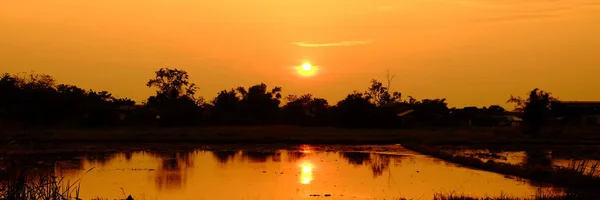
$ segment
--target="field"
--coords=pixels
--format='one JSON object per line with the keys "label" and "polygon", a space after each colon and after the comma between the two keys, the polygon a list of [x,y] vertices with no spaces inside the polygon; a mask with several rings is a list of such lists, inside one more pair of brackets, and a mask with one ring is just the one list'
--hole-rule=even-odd
{"label": "field", "polygon": [[218,143],[263,143],[310,144],[386,144],[415,143],[435,145],[501,145],[538,144],[551,145],[600,144],[600,129],[573,129],[549,130],[541,137],[531,137],[520,134],[518,130],[507,128],[455,128],[433,129],[347,129],[324,127],[267,126],[223,127],[206,126],[205,127],[165,128],[154,127],[138,128],[120,128],[85,130],[81,129],[51,129],[3,130],[1,135],[4,140],[9,140],[40,142],[54,142],[97,143],[110,142],[129,143],[152,142],[168,143],[173,142]]}

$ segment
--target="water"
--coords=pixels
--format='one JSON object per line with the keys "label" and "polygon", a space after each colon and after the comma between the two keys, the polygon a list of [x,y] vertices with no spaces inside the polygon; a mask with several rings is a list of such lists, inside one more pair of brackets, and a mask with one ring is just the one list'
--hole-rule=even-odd
{"label": "water", "polygon": [[100,197],[110,199],[122,199],[130,194],[137,199],[324,199],[396,199],[401,197],[411,199],[431,199],[434,193],[456,192],[462,194],[480,196],[504,194],[519,197],[529,197],[535,194],[538,188],[530,183],[508,178],[503,175],[465,168],[407,150],[398,146],[355,148],[351,149],[342,147],[304,145],[282,149],[248,149],[169,151],[140,151],[94,154],[73,154],[52,159],[52,168],[57,175],[69,180],[81,179],[81,198],[88,199]]}
{"label": "water", "polygon": [[591,171],[594,163],[600,163],[597,154],[583,156],[580,155],[576,158],[577,152],[554,151],[550,150],[528,151],[495,151],[488,149],[448,149],[448,151],[456,155],[468,156],[478,158],[483,161],[486,162],[490,160],[495,162],[504,163],[515,165],[520,165],[533,164],[537,164],[531,157],[541,157],[546,161],[548,165],[553,167],[570,168],[575,165],[584,161],[590,162],[586,166],[586,172]]}

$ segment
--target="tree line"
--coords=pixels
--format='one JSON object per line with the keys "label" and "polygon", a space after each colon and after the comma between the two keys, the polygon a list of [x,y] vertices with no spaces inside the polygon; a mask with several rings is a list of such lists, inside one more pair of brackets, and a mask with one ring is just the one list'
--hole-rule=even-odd
{"label": "tree line", "polygon": [[[146,83],[147,87],[156,88],[156,93],[140,104],[128,98],[118,98],[106,91],[96,91],[83,89],[73,85],[59,84],[49,75],[31,73],[11,74],[6,73],[0,76],[0,118],[4,123],[21,124],[25,126],[71,126],[92,127],[150,125],[165,126],[218,125],[254,125],[285,124],[305,126],[334,126],[354,128],[398,128],[469,125],[490,126],[495,125],[494,116],[500,116],[505,113],[505,109],[497,105],[486,107],[449,108],[444,98],[418,100],[410,96],[404,98],[401,92],[390,90],[390,76],[386,85],[379,80],[373,80],[364,92],[354,91],[337,103],[331,104],[325,99],[308,94],[283,96],[281,87],[269,87],[263,83],[246,87],[233,88],[220,91],[214,99],[210,100],[197,96],[198,86],[190,81],[187,71],[176,69],[162,68],[155,72],[155,76]],[[559,101],[548,93],[535,88],[527,98],[511,97],[508,101],[516,104],[517,109],[522,110],[525,122],[534,126],[542,126],[553,115],[551,105]]]}

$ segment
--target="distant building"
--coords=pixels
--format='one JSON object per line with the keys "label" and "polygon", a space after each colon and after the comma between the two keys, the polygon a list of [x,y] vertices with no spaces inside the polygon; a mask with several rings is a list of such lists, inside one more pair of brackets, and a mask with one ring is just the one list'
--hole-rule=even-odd
{"label": "distant building", "polygon": [[558,116],[557,120],[561,121],[566,124],[577,125],[600,125],[600,101],[563,101],[552,108],[556,111]]}

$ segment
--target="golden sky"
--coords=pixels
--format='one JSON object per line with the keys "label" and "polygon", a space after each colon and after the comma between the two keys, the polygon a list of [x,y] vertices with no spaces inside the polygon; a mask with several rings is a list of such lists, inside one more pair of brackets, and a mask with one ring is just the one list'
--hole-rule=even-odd
{"label": "golden sky", "polygon": [[[154,92],[144,86],[155,70],[163,67],[180,68],[189,72],[192,80],[200,86],[199,95],[212,99],[220,90],[264,82],[270,86],[282,86],[285,94],[311,93],[335,103],[353,90],[364,91],[372,78],[384,79],[388,69],[397,75],[392,88],[419,99],[445,97],[451,106],[503,104],[511,94],[523,95],[536,86],[546,90],[565,100],[600,100],[600,83],[596,79],[600,73],[600,2],[596,0],[294,0],[225,0],[221,1],[163,0],[114,0],[92,1],[70,0],[0,0],[0,72],[34,72],[52,74],[58,81],[96,90],[107,90],[120,97],[128,97],[141,101]],[[306,61],[319,67],[318,73],[311,77],[300,76],[295,67]]]}

